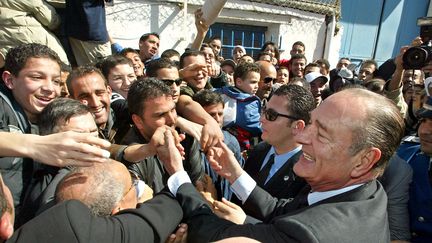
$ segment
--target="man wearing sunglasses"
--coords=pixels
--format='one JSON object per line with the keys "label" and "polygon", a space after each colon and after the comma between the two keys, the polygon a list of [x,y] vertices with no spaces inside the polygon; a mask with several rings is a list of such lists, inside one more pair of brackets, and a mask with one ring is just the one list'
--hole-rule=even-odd
{"label": "man wearing sunglasses", "polygon": [[314,100],[310,92],[302,87],[295,85],[284,85],[275,91],[266,106],[262,109],[260,122],[263,132],[261,137],[264,141],[259,144],[251,151],[243,169],[257,182],[257,184],[274,197],[279,198],[293,198],[305,184],[304,180],[293,173],[293,167],[302,153],[300,144],[295,141],[294,136],[303,131],[304,127],[310,122],[310,114],[314,107]]}
{"label": "man wearing sunglasses", "polygon": [[271,96],[273,84],[277,81],[277,72],[275,67],[270,63],[266,61],[258,61],[256,62],[259,66],[260,70],[260,80],[258,84],[258,91],[257,89],[256,94],[261,100],[263,106],[268,101]]}

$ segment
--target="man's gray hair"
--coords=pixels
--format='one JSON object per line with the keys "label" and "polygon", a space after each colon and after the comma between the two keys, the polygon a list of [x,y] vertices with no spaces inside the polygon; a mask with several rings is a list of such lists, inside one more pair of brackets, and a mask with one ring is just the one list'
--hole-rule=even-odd
{"label": "man's gray hair", "polygon": [[[107,166],[93,166],[91,167],[76,167],[62,179],[57,188],[56,193],[56,199],[57,203],[68,200],[75,199],[80,201],[88,206],[92,214],[96,216],[109,216],[116,205],[123,197],[124,193],[124,186],[121,181],[118,180],[116,176],[111,173],[111,170],[105,169]],[[76,198],[70,198],[70,194],[66,193],[74,184],[81,184],[82,188],[82,193]]]}

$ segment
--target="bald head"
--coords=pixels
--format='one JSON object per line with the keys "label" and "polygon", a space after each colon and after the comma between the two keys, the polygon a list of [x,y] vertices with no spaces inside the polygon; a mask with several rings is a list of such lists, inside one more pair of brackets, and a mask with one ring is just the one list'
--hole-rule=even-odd
{"label": "bald head", "polygon": [[95,164],[90,167],[75,167],[70,173],[65,176],[59,184],[56,191],[56,200],[58,203],[69,200],[79,200],[89,207],[93,215],[100,216],[106,216],[111,215],[116,208],[119,207],[120,202],[124,196],[132,186],[131,177],[125,166],[119,162],[112,160],[108,162]]}
{"label": "bald head", "polygon": [[256,94],[256,95],[262,99],[267,98],[268,98],[271,92],[272,88],[273,82],[277,77],[277,73],[276,69],[272,63],[265,61],[257,61],[256,63],[259,65],[260,69],[260,78],[258,90]]}

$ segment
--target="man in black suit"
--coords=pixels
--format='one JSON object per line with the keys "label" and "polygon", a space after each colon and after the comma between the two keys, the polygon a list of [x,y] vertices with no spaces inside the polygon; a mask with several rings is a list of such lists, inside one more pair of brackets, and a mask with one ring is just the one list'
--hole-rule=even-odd
{"label": "man in black suit", "polygon": [[213,168],[221,175],[229,180],[237,195],[246,201],[245,206],[254,211],[254,216],[264,221],[254,225],[237,225],[215,216],[208,205],[199,198],[182,166],[180,153],[175,150],[172,134],[166,133],[166,144],[158,148],[158,154],[171,176],[168,181],[169,190],[175,195],[182,206],[186,221],[189,227],[189,242],[206,242],[236,236],[244,236],[266,242],[389,242],[390,238],[386,211],[387,199],[383,188],[376,178],[383,173],[385,166],[399,144],[404,130],[404,121],[395,105],[384,97],[363,89],[352,88],[341,91],[328,98],[312,112],[311,123],[304,131],[296,136],[296,141],[302,144],[303,154],[294,167],[294,172],[305,179],[308,184],[294,200],[277,200],[260,188],[238,164],[226,146],[222,143],[210,150],[208,156]]}
{"label": "man in black suit", "polygon": [[262,188],[276,198],[290,198],[295,196],[306,183],[303,179],[295,175],[292,168],[299,158],[301,154],[301,145],[295,141],[294,137],[304,130],[310,119],[310,112],[315,108],[314,99],[311,93],[302,87],[295,85],[285,85],[277,89],[266,105],[262,110],[262,114],[260,120],[263,131],[261,137],[264,141],[255,147],[251,152],[245,164],[244,169],[257,183]]}

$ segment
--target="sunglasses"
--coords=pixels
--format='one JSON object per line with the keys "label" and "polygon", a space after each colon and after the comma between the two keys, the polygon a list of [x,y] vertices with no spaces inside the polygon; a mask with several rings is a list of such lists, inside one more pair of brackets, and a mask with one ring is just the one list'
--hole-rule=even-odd
{"label": "sunglasses", "polygon": [[170,86],[174,83],[178,86],[182,83],[182,79],[178,78],[180,79],[171,80],[173,79],[164,79],[160,80],[162,81],[169,86]]}
{"label": "sunglasses", "polygon": [[276,82],[277,78],[267,77],[266,76],[263,80],[265,84],[266,82],[266,84],[272,82]]}
{"label": "sunglasses", "polygon": [[275,121],[279,116],[294,120],[300,120],[296,117],[279,113],[272,109],[267,109],[264,107],[261,112],[261,114],[265,116],[266,120],[271,121]]}

